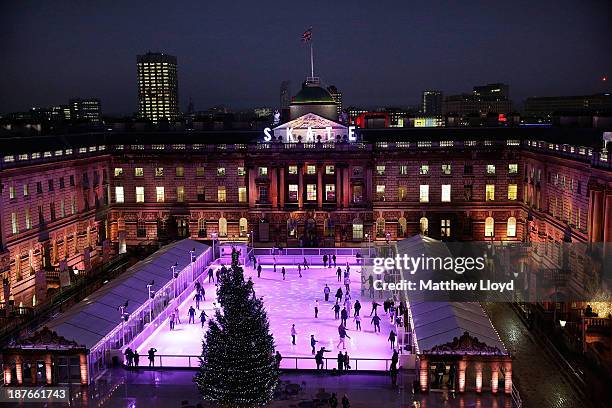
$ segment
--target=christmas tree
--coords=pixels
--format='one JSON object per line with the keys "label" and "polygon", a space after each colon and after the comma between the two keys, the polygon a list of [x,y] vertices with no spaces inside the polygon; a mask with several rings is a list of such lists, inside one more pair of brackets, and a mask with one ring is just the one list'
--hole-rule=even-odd
{"label": "christmas tree", "polygon": [[261,300],[255,298],[252,281],[245,282],[242,268],[238,264],[238,256],[232,255],[232,269],[222,268],[217,295],[222,311],[218,311],[215,316],[215,321],[211,320],[204,340],[200,369],[194,380],[200,392],[205,400],[229,407],[260,407],[271,401],[279,376],[275,358],[274,340],[269,330],[269,322]]}

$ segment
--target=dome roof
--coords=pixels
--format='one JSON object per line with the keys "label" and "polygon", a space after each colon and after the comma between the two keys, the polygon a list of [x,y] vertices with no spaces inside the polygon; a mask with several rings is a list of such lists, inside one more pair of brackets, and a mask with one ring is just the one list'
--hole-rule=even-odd
{"label": "dome roof", "polygon": [[309,84],[304,84],[301,89],[294,97],[291,104],[334,104],[336,103],[334,99],[330,93],[325,89],[317,85]]}

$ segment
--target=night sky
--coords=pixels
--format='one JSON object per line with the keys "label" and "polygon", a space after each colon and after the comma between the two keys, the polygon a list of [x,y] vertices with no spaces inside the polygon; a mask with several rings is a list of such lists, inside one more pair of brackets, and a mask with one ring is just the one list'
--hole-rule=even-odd
{"label": "night sky", "polygon": [[312,25],[316,72],[326,85],[334,84],[344,92],[344,105],[375,106],[404,106],[418,103],[421,90],[428,88],[440,89],[446,94],[469,92],[473,85],[499,81],[509,83],[512,99],[519,105],[525,97],[593,93],[612,88],[600,79],[612,73],[611,1],[567,0],[457,1],[238,1],[135,1],[123,2],[57,1],[2,1],[0,7],[0,112],[26,110],[32,106],[47,106],[64,103],[71,97],[100,97],[104,113],[131,113],[137,110],[136,55],[150,51],[162,51],[178,57],[180,106],[185,109],[191,95],[197,111],[222,103],[234,109],[278,105],[280,81],[290,79],[295,94],[309,70],[306,47],[300,41],[303,31]]}

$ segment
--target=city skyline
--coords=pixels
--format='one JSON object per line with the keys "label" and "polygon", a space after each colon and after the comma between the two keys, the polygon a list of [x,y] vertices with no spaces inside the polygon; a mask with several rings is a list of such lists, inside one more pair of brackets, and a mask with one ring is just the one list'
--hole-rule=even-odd
{"label": "city skyline", "polygon": [[[291,80],[295,89],[309,72],[307,49],[300,41],[302,31],[312,25],[316,73],[325,85],[336,85],[344,94],[344,105],[371,106],[418,105],[423,89],[439,89],[446,95],[468,92],[475,85],[496,82],[508,83],[512,89],[510,97],[518,107],[527,96],[554,96],[603,92],[607,83],[602,81],[610,66],[610,55],[602,51],[610,30],[606,23],[609,7],[605,2],[592,1],[577,10],[552,2],[488,6],[475,2],[471,7],[403,5],[393,9],[371,6],[348,8],[320,3],[310,5],[317,13],[296,14],[292,9],[280,10],[267,3],[257,5],[270,11],[254,23],[251,17],[256,11],[251,4],[228,11],[214,5],[194,6],[163,13],[142,7],[102,9],[92,5],[14,5],[4,6],[2,36],[6,38],[5,52],[13,57],[0,68],[0,87],[12,97],[0,100],[0,112],[22,111],[34,106],[50,106],[74,97],[98,97],[109,114],[128,114],[138,111],[135,56],[151,51],[165,52],[178,58],[180,110],[185,111],[190,98],[198,111],[221,103],[236,109],[258,106],[278,106],[278,85],[284,80]],[[366,27],[379,21],[387,21],[380,30],[373,32]],[[138,12],[144,22],[136,31],[131,24]],[[72,25],[61,23],[70,18],[88,22]],[[168,36],[162,26],[172,31]]]}

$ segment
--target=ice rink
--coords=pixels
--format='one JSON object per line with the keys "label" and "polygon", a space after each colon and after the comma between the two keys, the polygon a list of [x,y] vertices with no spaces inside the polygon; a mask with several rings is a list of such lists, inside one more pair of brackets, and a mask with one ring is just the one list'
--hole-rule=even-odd
{"label": "ice rink", "polygon": [[[252,276],[256,297],[263,297],[277,349],[283,357],[281,368],[296,368],[296,360],[298,368],[315,368],[314,357],[311,352],[310,335],[314,334],[318,342],[316,348],[324,347],[331,352],[325,353],[327,359],[336,359],[339,350],[337,346],[339,340],[338,331],[340,320],[335,320],[332,308],[335,301],[334,295],[340,286],[344,290],[344,282],[337,282],[336,268],[313,267],[302,271],[302,279],[298,275],[297,267],[286,265],[286,280],[282,280],[281,267],[279,263],[275,274],[272,265],[264,265],[261,278],[257,278],[256,271],[249,267],[245,267],[245,279]],[[201,354],[202,342],[206,327],[201,327],[199,317],[202,307],[210,318],[214,318],[213,304],[216,300],[215,285],[206,278],[203,283],[206,291],[206,301],[200,303],[200,309],[196,311],[196,324],[188,324],[188,310],[191,305],[195,306],[195,300],[187,300],[179,308],[181,324],[177,323],[173,331],[169,331],[169,322],[165,321],[137,350],[144,356],[151,346],[157,349],[163,366],[198,366],[197,358],[177,357],[181,356],[197,356]],[[388,315],[385,315],[382,305],[384,299],[376,299],[379,304],[378,313],[382,320],[380,333],[375,333],[369,316],[373,304],[367,292],[361,294],[361,278],[358,266],[351,266],[350,272],[352,303],[358,298],[361,303],[362,331],[355,331],[354,308],[347,322],[348,336],[346,349],[352,362],[352,368],[378,370],[386,369],[385,361],[369,360],[353,361],[357,359],[391,359],[392,352],[388,338],[391,328]],[[328,284],[331,290],[329,302],[325,302],[323,291],[324,285]],[[291,327],[294,323],[297,331],[296,346],[291,343]],[[319,313],[318,318],[313,317],[315,300],[319,300]],[[336,367],[335,361],[328,362],[329,368]],[[187,299],[193,299],[195,292]]]}

